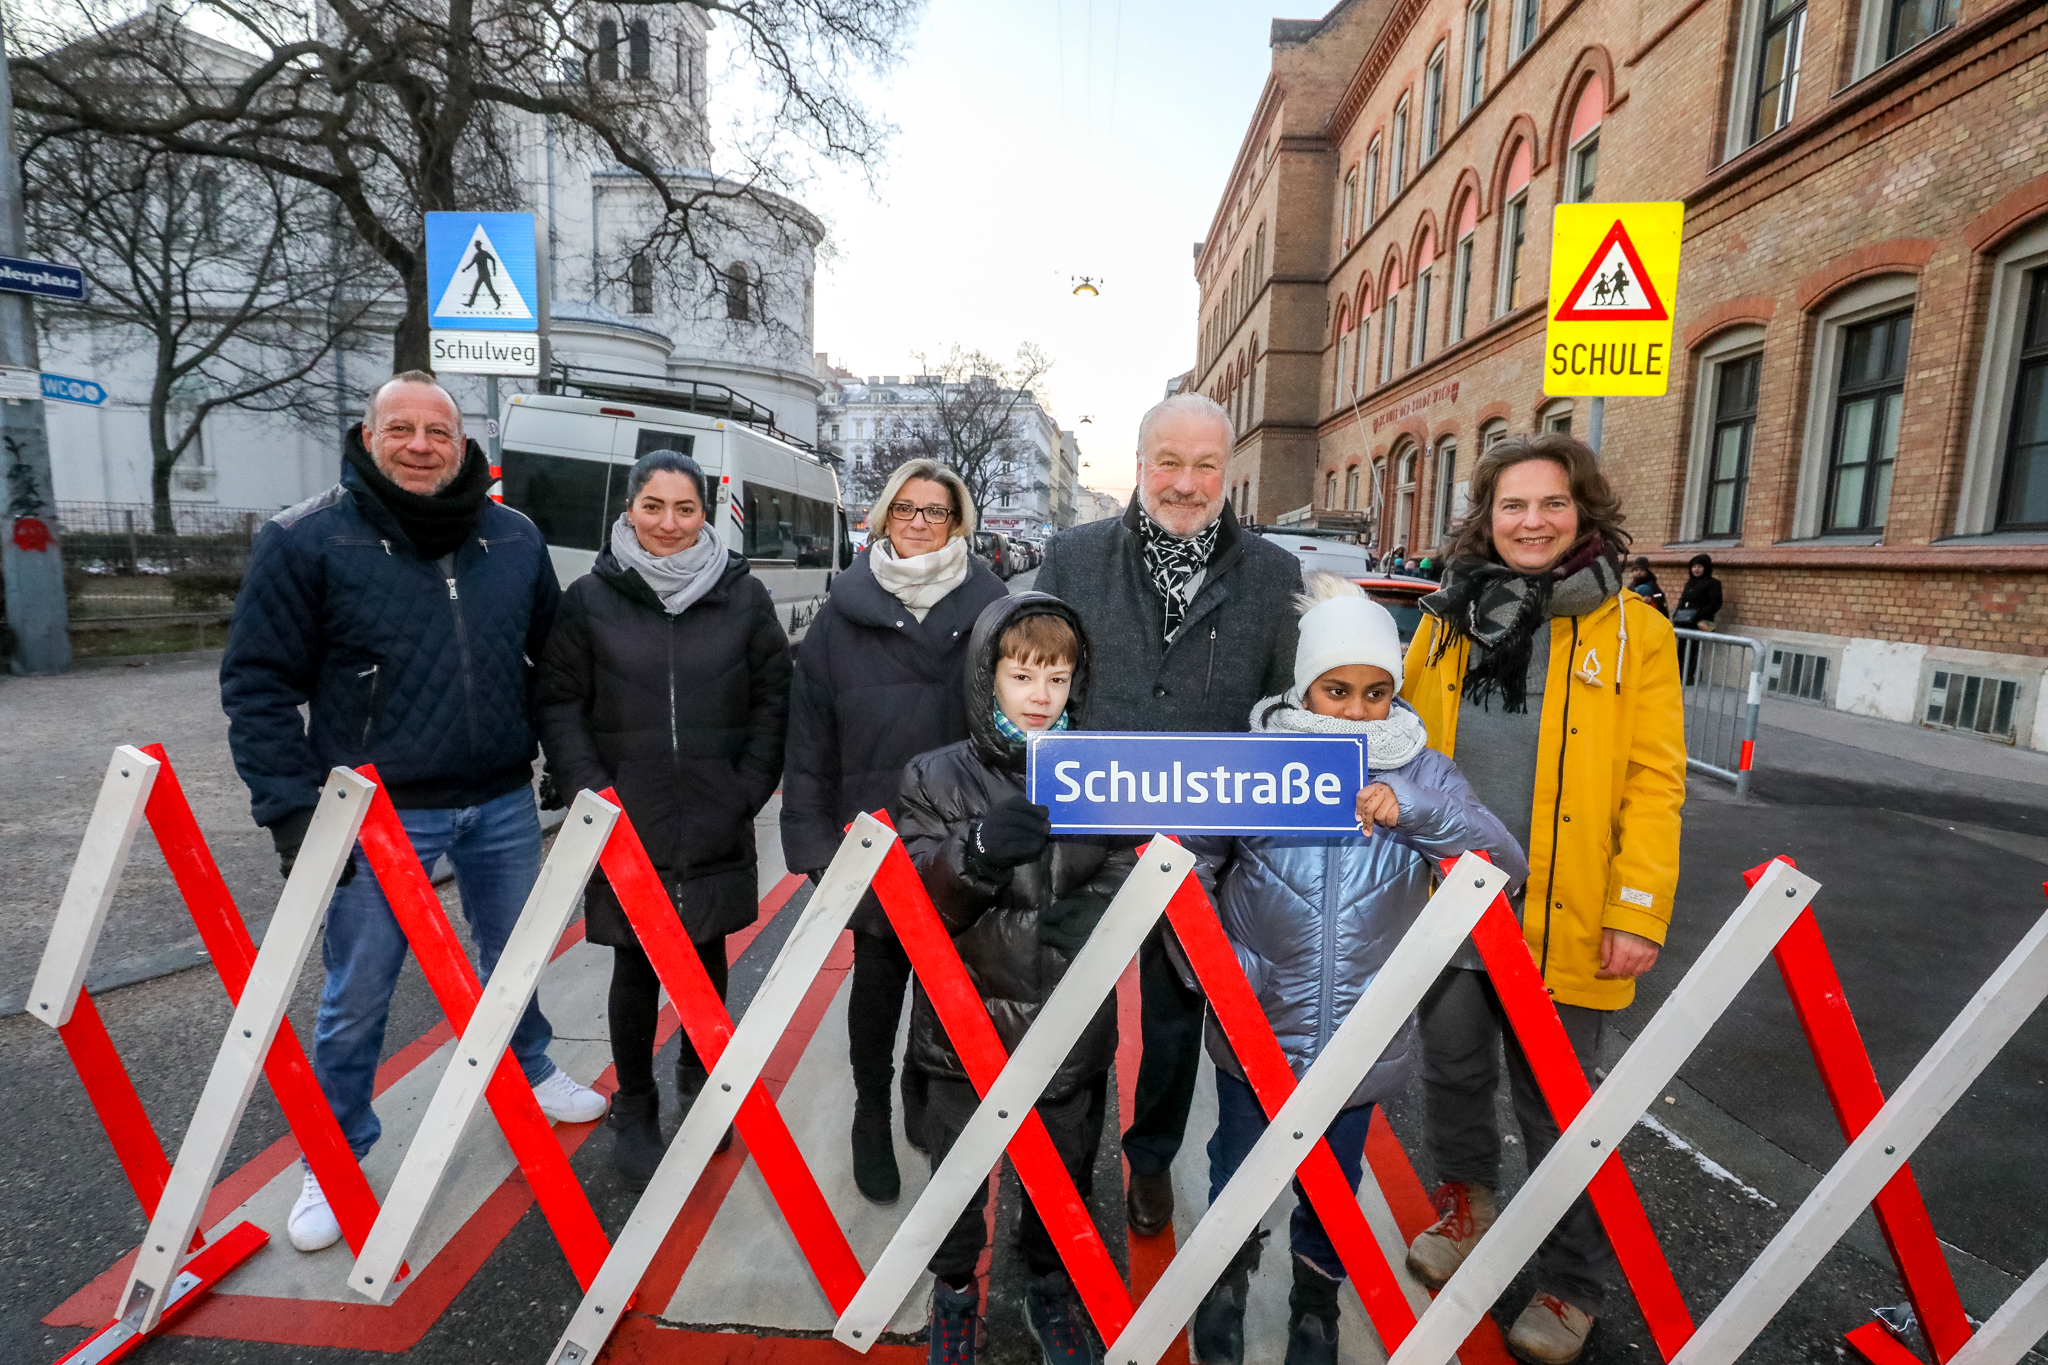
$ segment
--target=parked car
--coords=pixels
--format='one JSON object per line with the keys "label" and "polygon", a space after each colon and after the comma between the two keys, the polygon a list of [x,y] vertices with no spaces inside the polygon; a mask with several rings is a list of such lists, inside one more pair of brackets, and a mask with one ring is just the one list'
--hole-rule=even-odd
{"label": "parked car", "polygon": [[1407,643],[1418,629],[1423,614],[1418,604],[1421,597],[1437,590],[1440,585],[1433,581],[1413,576],[1372,573],[1363,575],[1348,575],[1366,590],[1369,597],[1386,607],[1395,619],[1402,643]]}
{"label": "parked car", "polygon": [[1036,569],[1043,561],[1043,552],[1040,543],[1034,540],[1017,537],[1011,540],[1012,549],[1017,552],[1019,563],[1018,572],[1027,572]]}
{"label": "parked car", "polygon": [[972,552],[983,560],[1000,579],[1007,581],[1016,573],[1007,537],[1000,532],[980,531],[973,536]]}

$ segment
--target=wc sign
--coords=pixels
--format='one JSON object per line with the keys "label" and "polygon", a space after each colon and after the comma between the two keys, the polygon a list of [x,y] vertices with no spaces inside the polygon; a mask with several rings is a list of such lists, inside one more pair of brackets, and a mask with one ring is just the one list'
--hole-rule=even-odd
{"label": "wc sign", "polygon": [[1031,801],[1048,807],[1054,833],[1357,834],[1355,800],[1365,783],[1366,757],[1364,740],[1331,736],[1196,733],[1054,732],[1032,737],[1027,776]]}

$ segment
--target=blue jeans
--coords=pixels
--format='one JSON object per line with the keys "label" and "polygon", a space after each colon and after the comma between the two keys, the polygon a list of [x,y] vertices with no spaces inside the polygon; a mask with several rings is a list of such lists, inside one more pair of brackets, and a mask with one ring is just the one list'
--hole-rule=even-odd
{"label": "blue jeans", "polygon": [[[354,880],[336,891],[325,921],[322,949],[325,978],[314,1036],[313,1063],[316,1077],[354,1153],[359,1159],[378,1141],[382,1127],[371,1103],[394,987],[410,947],[360,847],[353,853]],[[424,869],[429,872],[444,852],[454,866],[460,902],[481,960],[481,977],[487,981],[534,884],[541,865],[541,834],[533,793],[524,787],[479,806],[397,812]],[[541,1082],[556,1069],[546,1054],[553,1030],[531,1000],[510,1045],[530,1084]]]}
{"label": "blue jeans", "polygon": [[[1218,1125],[1207,1146],[1210,1163],[1210,1200],[1212,1205],[1269,1124],[1251,1086],[1218,1069],[1217,1073]],[[1297,1181],[1293,1184],[1297,1202],[1290,1221],[1290,1244],[1292,1251],[1334,1280],[1346,1278],[1344,1268],[1324,1228]],[[1341,1110],[1325,1135],[1354,1194],[1361,1181],[1363,1150],[1374,1107],[1369,1103]]]}

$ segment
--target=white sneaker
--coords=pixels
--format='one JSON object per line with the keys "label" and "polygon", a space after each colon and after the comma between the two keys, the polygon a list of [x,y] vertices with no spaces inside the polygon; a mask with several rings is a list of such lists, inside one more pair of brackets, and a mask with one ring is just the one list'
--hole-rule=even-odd
{"label": "white sneaker", "polygon": [[544,1113],[551,1121],[566,1123],[585,1123],[594,1121],[604,1116],[608,1108],[608,1098],[593,1089],[579,1085],[563,1070],[557,1068],[543,1081],[531,1088]]}
{"label": "white sneaker", "polygon": [[292,1245],[301,1252],[315,1252],[331,1246],[341,1238],[341,1230],[327,1198],[313,1173],[308,1167],[304,1171],[302,1191],[294,1205],[288,1219],[288,1233]]}

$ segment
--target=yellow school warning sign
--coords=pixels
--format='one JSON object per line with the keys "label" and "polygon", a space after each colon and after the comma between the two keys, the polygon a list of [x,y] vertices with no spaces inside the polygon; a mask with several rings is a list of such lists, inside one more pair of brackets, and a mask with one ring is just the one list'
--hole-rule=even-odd
{"label": "yellow school warning sign", "polygon": [[1673,318],[1683,217],[1682,202],[1558,204],[1554,216],[1544,388],[1546,395],[1665,395],[1671,368]]}

